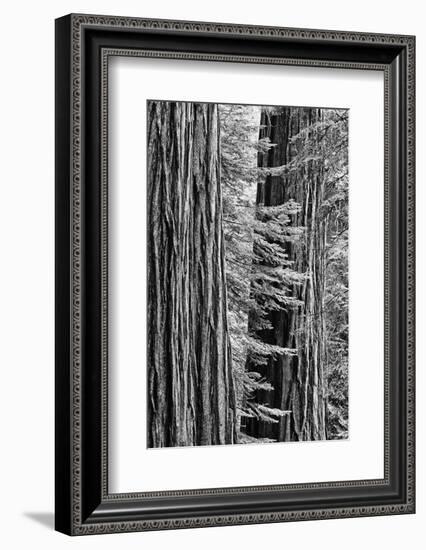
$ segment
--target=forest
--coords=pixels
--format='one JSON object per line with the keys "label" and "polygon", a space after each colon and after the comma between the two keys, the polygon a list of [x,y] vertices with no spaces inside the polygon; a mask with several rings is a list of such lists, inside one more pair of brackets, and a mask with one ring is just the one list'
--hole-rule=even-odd
{"label": "forest", "polygon": [[148,223],[147,285],[148,307],[147,432],[148,447],[163,447],[344,439],[348,437],[348,243],[348,111],[344,109],[157,101],[147,102],[147,201]]}

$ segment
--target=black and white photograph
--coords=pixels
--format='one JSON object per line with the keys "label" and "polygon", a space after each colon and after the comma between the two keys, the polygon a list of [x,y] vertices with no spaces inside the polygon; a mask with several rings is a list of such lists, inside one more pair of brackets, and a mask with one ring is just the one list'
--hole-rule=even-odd
{"label": "black and white photograph", "polygon": [[147,442],[148,448],[332,440],[349,438],[349,285],[348,274],[349,224],[348,109],[299,106],[224,104],[181,101],[147,100],[147,339]]}
{"label": "black and white photograph", "polygon": [[416,368],[426,357],[426,294],[420,283],[426,276],[426,215],[426,186],[415,182],[426,179],[426,146],[426,30],[423,4],[417,0],[344,3],[337,0],[285,2],[170,0],[143,2],[106,0],[38,2],[23,1],[3,3],[2,113],[1,280],[1,470],[0,547],[9,550],[115,550],[258,550],[274,543],[292,550],[418,550],[425,546],[426,476],[422,467],[426,453],[426,368]]}

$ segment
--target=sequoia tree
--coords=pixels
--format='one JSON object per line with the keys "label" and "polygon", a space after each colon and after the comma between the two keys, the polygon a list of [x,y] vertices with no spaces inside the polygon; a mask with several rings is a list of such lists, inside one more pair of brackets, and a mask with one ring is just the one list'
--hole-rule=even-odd
{"label": "sequoia tree", "polygon": [[[256,391],[255,400],[277,411],[278,419],[273,422],[267,419],[249,419],[246,430],[248,435],[258,438],[270,438],[277,441],[326,439],[326,401],[327,397],[325,371],[326,361],[324,307],[325,285],[325,260],[327,220],[323,208],[325,193],[324,163],[320,152],[321,109],[279,107],[262,109],[260,139],[270,139],[271,148],[259,152],[258,159],[261,175],[257,191],[258,219],[262,220],[271,212],[275,212],[294,202],[293,212],[289,212],[287,239],[278,241],[274,234],[263,234],[263,240],[276,250],[269,259],[257,239],[254,245],[254,261],[257,270],[265,274],[256,299],[260,308],[253,308],[249,318],[249,333],[256,339],[277,349],[261,364],[253,353],[248,352],[247,369],[258,371],[271,387]],[[265,307],[265,283],[268,279],[268,272],[276,267],[277,250],[286,258],[287,278],[280,291],[288,297]],[[278,292],[280,286],[274,282],[268,286],[268,293],[273,294],[269,287]]]}
{"label": "sequoia tree", "polygon": [[220,147],[217,104],[152,101],[148,105],[148,359],[149,364],[148,387],[148,446],[155,447],[190,445],[216,445],[236,442],[236,410],[227,315],[227,297],[224,243],[222,224],[222,195],[220,179]]}

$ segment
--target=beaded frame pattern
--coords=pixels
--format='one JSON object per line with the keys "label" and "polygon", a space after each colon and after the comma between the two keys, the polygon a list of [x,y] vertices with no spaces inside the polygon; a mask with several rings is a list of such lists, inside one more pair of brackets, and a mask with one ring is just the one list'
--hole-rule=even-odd
{"label": "beaded frame pattern", "polygon": [[[415,469],[414,446],[414,383],[414,259],[415,141],[415,88],[414,36],[407,36],[254,26],[87,15],[71,15],[72,46],[71,56],[72,140],[71,238],[72,250],[71,264],[72,278],[71,376],[72,390],[71,433],[72,455],[71,487],[72,503],[72,533],[76,535],[243,524],[352,517],[410,513],[414,512],[414,483]],[[234,514],[159,520],[111,522],[83,524],[81,514],[81,305],[81,210],[82,206],[81,141],[81,40],[83,27],[103,27],[126,29],[147,29],[201,32],[208,32],[216,35],[313,39],[320,41],[354,43],[403,45],[407,51],[407,232],[407,419],[407,498],[405,504],[262,513]],[[383,70],[385,79],[385,160],[389,154],[390,127],[389,116],[389,70],[386,65],[258,57],[111,49],[102,51],[101,149],[102,177],[101,209],[102,213],[101,243],[102,251],[102,446],[103,450],[102,491],[104,500],[135,500],[149,495],[144,493],[108,494],[107,437],[108,403],[108,357],[107,348],[108,292],[107,235],[108,231],[107,210],[107,184],[108,58],[114,55],[214,61],[232,61],[246,63],[262,63],[355,69]],[[341,482],[198,490],[149,493],[150,496],[160,496],[200,494],[241,494],[262,489],[274,490],[366,486],[374,486],[387,484],[389,471],[389,445],[388,420],[390,403],[387,398],[389,382],[387,365],[389,361],[388,309],[385,305],[385,396],[384,480],[345,481]],[[389,242],[387,231],[389,224],[388,188],[389,176],[385,163],[385,304],[389,298],[388,286]]]}

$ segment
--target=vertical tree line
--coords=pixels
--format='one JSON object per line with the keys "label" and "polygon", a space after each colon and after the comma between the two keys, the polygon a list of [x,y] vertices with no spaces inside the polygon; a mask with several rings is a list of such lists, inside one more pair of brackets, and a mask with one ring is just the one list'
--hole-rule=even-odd
{"label": "vertical tree line", "polygon": [[236,412],[226,305],[225,259],[222,223],[222,200],[219,164],[218,106],[210,104],[150,102],[148,116],[148,327],[148,353],[149,367],[148,390],[148,446],[155,447],[182,445],[205,445],[234,443],[236,439]]}
{"label": "vertical tree line", "polygon": [[148,442],[150,447],[279,441],[297,441],[347,437],[348,412],[347,369],[348,341],[348,303],[347,250],[348,242],[347,111],[331,109],[204,104],[160,101],[149,103],[148,116]]}
{"label": "vertical tree line", "polygon": [[[257,192],[257,205],[264,208],[276,207],[294,201],[299,205],[299,209],[291,216],[290,227],[303,227],[303,234],[301,238],[281,240],[278,244],[287,257],[292,270],[303,275],[302,279],[287,282],[287,294],[294,299],[293,303],[284,303],[267,311],[268,326],[259,330],[256,312],[251,316],[249,330],[254,332],[260,340],[284,348],[295,349],[295,354],[270,355],[265,365],[259,365],[255,358],[248,356],[248,367],[258,371],[271,383],[272,389],[268,391],[261,390],[256,397],[272,407],[287,412],[275,423],[252,418],[247,427],[247,433],[255,437],[267,437],[279,441],[325,439],[325,412],[326,390],[324,382],[325,352],[323,311],[326,221],[321,214],[324,197],[324,181],[321,162],[312,153],[318,153],[318,133],[314,136],[310,135],[311,128],[320,121],[321,114],[319,109],[293,109],[285,107],[274,111],[262,110],[261,138],[268,138],[272,145],[268,151],[260,152],[258,162],[266,177],[259,180]],[[276,263],[276,257],[262,253],[259,262],[265,272]],[[296,136],[308,143],[309,149],[299,163],[299,149]]]}

